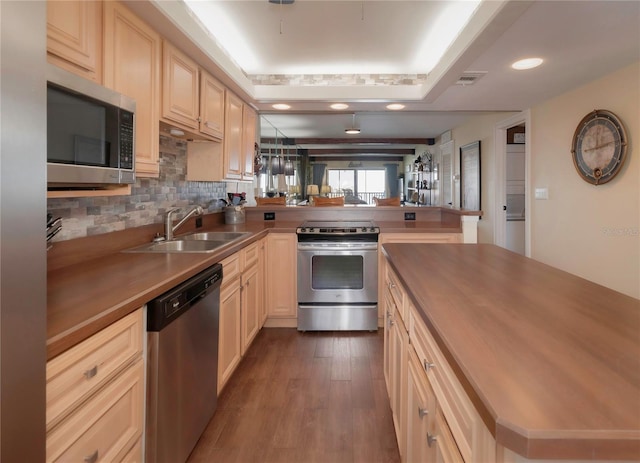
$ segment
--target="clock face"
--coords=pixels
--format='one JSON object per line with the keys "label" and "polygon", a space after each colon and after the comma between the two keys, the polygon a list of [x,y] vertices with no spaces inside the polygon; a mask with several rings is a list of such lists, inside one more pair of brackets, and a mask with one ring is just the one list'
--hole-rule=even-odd
{"label": "clock face", "polygon": [[597,109],[585,117],[578,126],[574,135],[572,149],[574,164],[578,172],[585,181],[597,185],[608,182],[618,173],[622,166],[626,155],[627,142],[624,128],[618,118],[611,112]]}

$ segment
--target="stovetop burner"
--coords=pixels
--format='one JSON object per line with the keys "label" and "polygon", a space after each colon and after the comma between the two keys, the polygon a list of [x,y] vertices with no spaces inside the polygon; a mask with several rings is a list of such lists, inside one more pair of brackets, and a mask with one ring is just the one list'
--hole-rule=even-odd
{"label": "stovetop burner", "polygon": [[378,234],[381,232],[374,222],[370,221],[307,221],[297,228],[296,232],[298,235],[303,234],[322,235],[326,234],[337,235],[366,234]]}

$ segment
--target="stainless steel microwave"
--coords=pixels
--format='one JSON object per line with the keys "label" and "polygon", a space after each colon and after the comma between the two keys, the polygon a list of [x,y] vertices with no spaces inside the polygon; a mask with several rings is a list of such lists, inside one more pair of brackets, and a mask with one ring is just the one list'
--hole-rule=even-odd
{"label": "stainless steel microwave", "polygon": [[108,184],[130,184],[135,182],[135,101],[126,96],[49,64],[47,68],[47,181],[49,189],[59,186],[98,186]]}

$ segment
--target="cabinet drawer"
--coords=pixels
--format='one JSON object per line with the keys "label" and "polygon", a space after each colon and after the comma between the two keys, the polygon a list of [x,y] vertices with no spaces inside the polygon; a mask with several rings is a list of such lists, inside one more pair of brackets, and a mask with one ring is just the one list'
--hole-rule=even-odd
{"label": "cabinet drawer", "polygon": [[399,279],[388,264],[386,267],[386,282],[388,290],[395,304],[400,316],[408,326],[408,315],[406,309],[405,298],[405,294],[399,282]]}
{"label": "cabinet drawer", "polygon": [[243,256],[243,261],[242,265],[243,269],[247,268],[251,265],[257,262],[259,257],[259,243],[255,242],[242,250]]}
{"label": "cabinet drawer", "polygon": [[46,462],[55,462],[81,461],[89,462],[121,462],[134,444],[142,435],[143,423],[144,377],[143,361],[140,359],[104,388],[57,426],[47,435],[46,452]]}
{"label": "cabinet drawer", "polygon": [[221,263],[223,267],[223,287],[226,286],[225,283],[228,283],[240,275],[241,269],[240,252],[238,252],[222,260]]}
{"label": "cabinet drawer", "polygon": [[478,438],[482,431],[484,424],[448,363],[414,307],[410,305],[410,339],[419,358],[423,369],[427,370],[427,376],[431,383],[438,402],[461,454],[466,462],[474,461],[472,457],[477,449],[474,448],[474,437]]}
{"label": "cabinet drawer", "polygon": [[46,390],[46,424],[48,430],[59,421],[65,413],[85,399],[114,376],[136,357],[142,354],[143,319],[142,308],[118,321],[48,362],[46,368],[47,385]]}

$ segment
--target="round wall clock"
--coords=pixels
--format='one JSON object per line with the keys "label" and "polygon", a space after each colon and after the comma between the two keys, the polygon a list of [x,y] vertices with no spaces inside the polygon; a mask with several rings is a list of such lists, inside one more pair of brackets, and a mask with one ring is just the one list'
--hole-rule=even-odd
{"label": "round wall clock", "polygon": [[582,119],[578,125],[573,137],[572,150],[574,165],[580,176],[589,183],[596,185],[604,184],[613,179],[621,169],[625,160],[627,151],[627,137],[623,124],[614,113],[604,110],[594,110]]}

